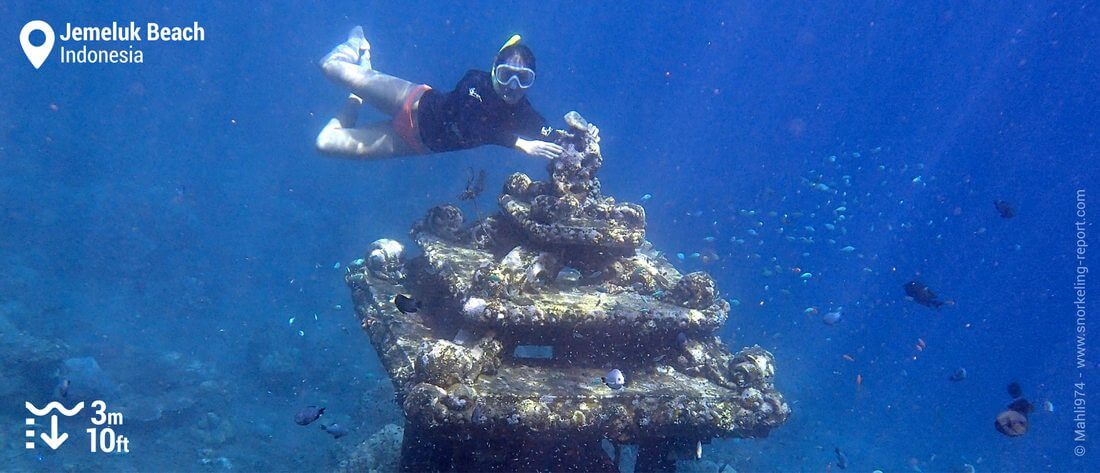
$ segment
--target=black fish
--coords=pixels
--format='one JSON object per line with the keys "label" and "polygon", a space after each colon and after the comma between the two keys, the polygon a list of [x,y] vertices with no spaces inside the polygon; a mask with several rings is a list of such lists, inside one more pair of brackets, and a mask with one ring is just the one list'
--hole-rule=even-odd
{"label": "black fish", "polygon": [[321,417],[325,411],[325,407],[307,406],[296,412],[294,420],[299,425],[306,426]]}
{"label": "black fish", "polygon": [[1019,398],[1014,401],[1008,405],[1008,409],[1018,412],[1026,416],[1027,415],[1034,411],[1034,406],[1030,402],[1023,398]]}
{"label": "black fish", "polygon": [[1022,397],[1023,392],[1021,386],[1016,382],[1012,382],[1007,385],[1007,390],[1009,394],[1013,399],[1017,399]]}
{"label": "black fish", "polygon": [[937,296],[925,285],[918,281],[914,280],[904,284],[905,294],[919,304],[937,309],[946,303],[937,299]]}
{"label": "black fish", "polygon": [[476,404],[471,412],[471,422],[478,425],[486,423],[488,420],[485,410],[480,403]]}
{"label": "black fish", "polygon": [[405,314],[412,313],[416,313],[421,306],[421,302],[403,294],[397,294],[395,297],[393,302],[399,311]]}
{"label": "black fish", "polygon": [[1009,202],[1001,200],[995,200],[994,203],[996,209],[1002,218],[1009,219],[1015,217],[1015,211],[1013,206]]}
{"label": "black fish", "polygon": [[346,428],[341,425],[337,423],[334,423],[329,425],[321,424],[321,429],[332,436],[337,439],[347,435],[349,432]]}
{"label": "black fish", "polygon": [[838,468],[842,469],[846,469],[847,463],[847,458],[845,454],[837,448],[834,449],[837,459],[836,465],[837,463]]}
{"label": "black fish", "polygon": [[949,380],[954,381],[961,381],[967,378],[967,370],[961,367],[956,369],[954,373],[949,377]]}

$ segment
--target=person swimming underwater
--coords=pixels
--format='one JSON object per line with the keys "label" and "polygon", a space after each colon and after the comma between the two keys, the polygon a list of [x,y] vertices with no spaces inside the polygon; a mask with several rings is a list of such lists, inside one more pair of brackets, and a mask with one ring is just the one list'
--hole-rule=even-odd
{"label": "person swimming underwater", "polygon": [[[342,111],[325,126],[316,138],[316,146],[319,151],[333,156],[363,159],[375,159],[446,152],[494,144],[522,151],[529,156],[554,159],[563,152],[562,146],[541,139],[550,130],[545,119],[535,110],[525,96],[535,79],[535,57],[528,47],[519,43],[520,35],[513,35],[498,51],[490,72],[469,70],[451,92],[439,92],[425,84],[417,84],[376,71],[371,64],[371,49],[361,27],[357,26],[351,30],[347,41],[337,46],[321,60],[321,66],[325,75],[351,92]],[[364,101],[393,119],[356,127],[359,110]]]}

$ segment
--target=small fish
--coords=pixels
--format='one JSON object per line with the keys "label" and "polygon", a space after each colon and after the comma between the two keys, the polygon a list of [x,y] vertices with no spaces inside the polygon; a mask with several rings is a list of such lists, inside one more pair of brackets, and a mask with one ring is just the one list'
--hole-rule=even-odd
{"label": "small fish", "polygon": [[644,202],[649,200],[652,199],[653,196],[651,194],[647,193],[643,195],[640,200]]}
{"label": "small fish", "polygon": [[684,261],[685,259],[685,254],[681,252],[676,254],[677,258],[681,261]]}
{"label": "small fish", "polygon": [[393,301],[398,310],[404,314],[415,313],[421,308],[421,302],[403,294],[397,294]]}
{"label": "small fish", "polygon": [[1007,219],[1013,218],[1015,215],[1015,210],[1011,203],[1003,200],[995,200],[994,203],[996,209],[1002,218]]}
{"label": "small fish", "polygon": [[857,374],[856,381],[857,388],[858,386],[859,388],[862,384],[863,378],[861,374]]}
{"label": "small fish", "polygon": [[485,412],[485,410],[480,403],[474,405],[474,407],[471,412],[471,422],[478,425],[482,424],[488,421],[488,418]]}
{"label": "small fish", "polygon": [[698,460],[702,458],[702,445],[701,441],[697,441],[697,443],[695,453],[695,459]]}
{"label": "small fish", "polygon": [[806,280],[811,279],[813,276],[813,274],[809,272],[805,272],[807,273],[802,273],[800,276],[801,279]]}
{"label": "small fish", "polygon": [[335,262],[333,266],[333,270],[339,270],[341,265],[340,266],[340,262]]}
{"label": "small fish", "polygon": [[562,286],[575,286],[580,282],[582,275],[580,271],[571,267],[563,267],[558,273],[556,277],[556,283]]}
{"label": "small fish", "polygon": [[1052,413],[1054,412],[1054,406],[1051,401],[1047,400],[1048,401],[1044,401],[1043,405],[1044,411]]}
{"label": "small fish", "polygon": [[845,454],[837,447],[834,450],[837,459],[836,463],[838,468],[842,469],[846,469],[848,460]]}
{"label": "small fish", "polygon": [[848,354],[843,354],[842,357],[845,360],[850,362],[854,362],[855,360],[855,358]]}
{"label": "small fish", "polygon": [[905,284],[904,288],[906,295],[919,304],[936,309],[938,309],[946,303],[938,299],[936,295],[924,284],[916,280],[912,280]]}
{"label": "small fish", "polygon": [[625,378],[622,372],[618,369],[611,369],[605,377],[601,377],[601,381],[610,388],[614,390],[620,390],[625,384]]}
{"label": "small fish", "polygon": [[712,236],[706,236],[708,237],[704,237],[703,240],[708,243],[713,243],[716,241],[716,237]]}
{"label": "small fish", "polygon": [[966,379],[968,375],[967,370],[961,367],[956,369],[948,379],[951,381],[956,382],[961,381]]}
{"label": "small fish", "polygon": [[337,423],[334,423],[329,425],[321,424],[321,429],[327,433],[331,435],[336,439],[346,436],[349,432],[347,428]]}
{"label": "small fish", "polygon": [[310,406],[306,406],[298,411],[295,415],[294,420],[298,425],[306,426],[321,417],[324,413],[325,409],[324,407]]}
{"label": "small fish", "polygon": [[67,398],[71,384],[70,380],[66,378],[60,381],[57,387],[57,393],[59,397],[63,398]]}
{"label": "small fish", "polygon": [[840,321],[842,317],[842,308],[838,308],[834,310],[827,312],[822,318],[823,323],[830,326],[834,325]]}
{"label": "small fish", "polygon": [[846,246],[842,248],[841,247],[840,251],[845,253],[849,253],[854,251],[856,249],[852,246]]}

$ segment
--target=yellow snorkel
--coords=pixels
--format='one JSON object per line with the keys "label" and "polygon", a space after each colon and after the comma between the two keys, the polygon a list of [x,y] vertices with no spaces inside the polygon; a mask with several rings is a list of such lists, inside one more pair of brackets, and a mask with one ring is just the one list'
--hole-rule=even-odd
{"label": "yellow snorkel", "polygon": [[498,51],[498,54],[504,50],[504,49],[517,43],[521,40],[521,36],[518,34],[514,34],[504,43]]}

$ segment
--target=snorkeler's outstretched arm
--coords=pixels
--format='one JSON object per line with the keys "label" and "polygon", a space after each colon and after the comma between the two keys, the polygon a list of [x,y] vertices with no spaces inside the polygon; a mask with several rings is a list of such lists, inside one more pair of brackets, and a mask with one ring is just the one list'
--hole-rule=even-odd
{"label": "snorkeler's outstretched arm", "polygon": [[564,151],[562,147],[554,143],[545,141],[535,140],[527,140],[521,137],[516,137],[514,148],[519,150],[530,156],[548,159],[555,159]]}
{"label": "snorkeler's outstretched arm", "polygon": [[[544,130],[548,130],[548,123],[533,107],[525,98],[519,105],[514,114],[518,123],[519,134],[532,137],[547,136]],[[555,143],[539,140],[528,140],[518,136],[513,136],[515,140],[512,147],[530,156],[548,159],[554,159],[561,155],[563,148]]]}

